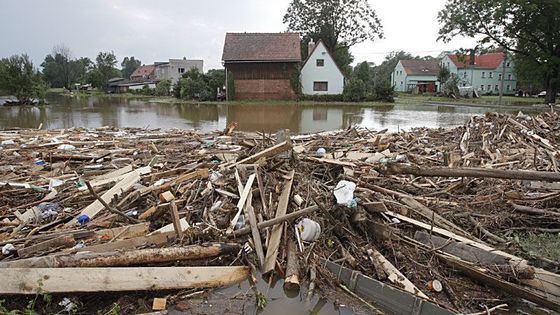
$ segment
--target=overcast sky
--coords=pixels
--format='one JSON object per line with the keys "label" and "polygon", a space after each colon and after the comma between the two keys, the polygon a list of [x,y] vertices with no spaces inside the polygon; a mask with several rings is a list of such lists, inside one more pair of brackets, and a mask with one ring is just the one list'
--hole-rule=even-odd
{"label": "overcast sky", "polygon": [[[0,0],[0,57],[27,52],[38,66],[54,46],[61,43],[69,47],[75,57],[87,56],[93,59],[99,51],[114,51],[119,61],[126,56],[134,56],[147,64],[168,59],[185,57],[204,60],[204,70],[221,67],[221,56],[225,32],[281,32],[286,30],[282,18],[291,0],[161,0],[157,1],[139,0],[10,0]],[[388,52],[396,50],[405,50],[417,55],[436,55],[441,51],[474,46],[471,39],[459,39],[447,44],[436,41],[438,29],[437,12],[444,7],[445,0],[368,0],[381,19],[386,39],[359,44],[351,48],[357,63],[366,60],[379,64]]]}

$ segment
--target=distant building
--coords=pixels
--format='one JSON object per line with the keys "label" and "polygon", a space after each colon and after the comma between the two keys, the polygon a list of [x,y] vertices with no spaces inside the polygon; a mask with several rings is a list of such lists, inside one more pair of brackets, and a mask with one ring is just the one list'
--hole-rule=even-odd
{"label": "distant building", "polygon": [[400,60],[395,67],[391,75],[391,81],[396,91],[402,92],[423,93],[436,93],[439,89],[439,84],[437,81],[437,76],[440,68],[438,62],[435,60]]}
{"label": "distant building", "polygon": [[303,94],[310,95],[339,94],[343,94],[344,84],[344,75],[332,57],[330,53],[322,41],[318,41],[317,44],[309,43],[309,52],[307,60],[304,63],[301,70],[301,81]]}
{"label": "distant building", "polygon": [[191,60],[185,58],[181,59],[171,59],[167,62],[157,62],[154,64],[155,68],[155,81],[170,80],[173,85],[181,78],[183,74],[194,68],[198,69],[199,73],[203,73],[203,60]]}
{"label": "distant building", "polygon": [[503,81],[503,94],[515,94],[517,87],[517,80],[514,70],[514,63],[510,55],[506,58],[505,53],[490,53],[475,56],[473,61],[469,55],[463,56],[453,54],[449,54],[443,57],[441,61],[441,66],[448,68],[450,72],[456,74],[460,80],[459,87],[464,88],[471,87],[481,95],[488,94],[498,95]]}
{"label": "distant building", "polygon": [[234,100],[248,100],[253,99],[257,100],[278,99],[295,99],[296,95],[292,86],[292,80],[301,61],[300,38],[299,33],[227,33],[225,39],[222,58],[226,72],[226,78],[233,75],[234,93]]}
{"label": "distant building", "polygon": [[155,80],[155,66],[153,65],[143,65],[139,67],[131,74],[130,79],[132,81],[138,82],[149,81]]}

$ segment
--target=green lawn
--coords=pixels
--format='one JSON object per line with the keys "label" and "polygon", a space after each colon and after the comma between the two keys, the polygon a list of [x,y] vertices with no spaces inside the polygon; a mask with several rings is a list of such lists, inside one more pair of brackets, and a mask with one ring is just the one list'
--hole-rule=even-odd
{"label": "green lawn", "polygon": [[[417,104],[432,101],[439,102],[462,103],[469,103],[481,105],[498,104],[499,96],[482,96],[479,98],[464,98],[456,99],[445,97],[440,97],[428,95],[415,95],[404,93],[398,93],[396,102],[400,104]],[[510,104],[515,105],[530,105],[543,103],[543,99],[531,97],[502,96],[502,103],[506,105]]]}

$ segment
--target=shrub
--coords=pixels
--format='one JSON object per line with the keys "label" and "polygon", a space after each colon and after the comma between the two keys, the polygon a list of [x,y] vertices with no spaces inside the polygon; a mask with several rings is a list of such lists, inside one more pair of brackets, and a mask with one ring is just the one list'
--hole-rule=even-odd
{"label": "shrub", "polygon": [[162,80],[156,84],[155,94],[159,96],[168,96],[170,95],[171,85],[171,81],[167,80]]}
{"label": "shrub", "polygon": [[344,101],[344,97],[343,94],[325,95],[317,94],[315,95],[301,95],[299,99],[303,101],[328,102],[339,102]]}
{"label": "shrub", "polygon": [[390,102],[394,102],[394,97],[395,93],[394,88],[390,83],[390,82],[386,80],[383,80],[375,82],[373,90],[373,95],[375,100],[380,101]]}
{"label": "shrub", "polygon": [[345,85],[343,95],[344,101],[359,102],[365,99],[367,89],[366,85],[362,80],[358,79],[352,79]]}

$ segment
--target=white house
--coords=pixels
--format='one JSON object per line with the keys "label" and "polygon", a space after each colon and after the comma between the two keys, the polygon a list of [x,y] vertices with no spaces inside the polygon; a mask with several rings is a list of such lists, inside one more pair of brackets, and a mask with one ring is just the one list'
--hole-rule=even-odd
{"label": "white house", "polygon": [[157,81],[166,80],[170,80],[173,85],[181,78],[183,74],[187,72],[193,68],[197,68],[201,74],[203,71],[203,60],[192,60],[184,58],[182,59],[171,59],[167,62],[155,62],[155,77]]}
{"label": "white house", "polygon": [[335,62],[330,53],[322,41],[319,41],[314,45],[312,41],[309,45],[309,52],[307,60],[304,63],[301,70],[301,75],[302,91],[304,95],[343,94],[344,84],[344,75]]}
{"label": "white house", "polygon": [[391,82],[394,87],[395,91],[402,92],[425,93],[433,93],[437,92],[439,84],[437,77],[439,70],[439,65],[437,61],[433,60],[399,60],[391,75]]}

